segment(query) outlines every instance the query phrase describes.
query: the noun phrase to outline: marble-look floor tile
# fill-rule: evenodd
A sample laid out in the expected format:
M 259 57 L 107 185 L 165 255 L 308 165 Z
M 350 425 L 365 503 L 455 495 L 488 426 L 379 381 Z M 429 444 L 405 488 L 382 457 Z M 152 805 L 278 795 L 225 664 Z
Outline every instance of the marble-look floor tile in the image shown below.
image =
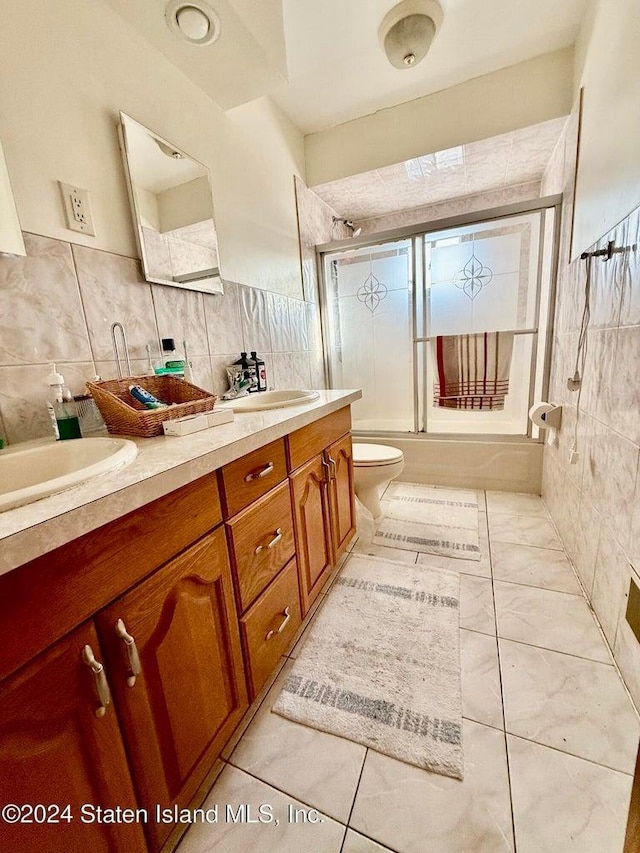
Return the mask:
M 386 853 L 392 849 L 384 846 L 348 828 L 345 838 L 341 853 Z
M 498 728 L 503 728 L 502 700 L 496 637 L 462 629 L 460 633 L 463 713 L 463 717 Z
M 369 750 L 367 756 L 349 826 L 382 844 L 405 853 L 480 851 L 487 853 L 513 850 L 510 801 L 504 733 L 468 720 L 463 720 L 463 738 L 465 762 L 464 782 L 423 770 Z
M 518 853 L 622 853 L 632 780 L 630 776 L 519 738 L 509 735 L 508 742 L 511 784 L 516 840 Z
M 292 660 L 283 669 L 231 757 L 230 763 L 342 822 L 347 822 L 366 751 L 364 746 L 292 721 L 272 712 L 271 709 L 293 664 Z
M 500 649 L 506 728 L 508 732 L 627 773 L 633 772 L 640 733 L 640 723 L 616 670 L 610 665 L 500 639 Z
M 558 550 L 563 550 L 562 544 L 551 521 L 544 517 L 509 515 L 502 513 L 489 512 L 489 533 L 491 542 L 499 541 Z
M 556 550 L 538 548 L 495 541 L 492 545 L 491 552 L 494 579 L 552 590 L 581 595 L 581 590 L 571 566 L 564 553 Z
M 180 853 L 244 853 L 251 850 L 263 853 L 300 853 L 303 849 L 319 853 L 339 853 L 346 827 L 321 814 L 318 822 L 289 822 L 289 805 L 294 809 L 306 808 L 301 803 L 232 766 L 226 766 L 201 808 L 208 809 L 218 804 L 219 820 L 215 824 L 200 823 L 194 824 L 185 835 L 179 847 Z M 225 821 L 227 807 L 235 813 L 241 804 L 247 804 L 253 819 L 258 819 L 260 806 L 270 806 L 273 822 L 259 823 Z M 270 811 L 264 810 L 263 814 L 268 815 Z
M 548 518 L 549 514 L 545 504 L 540 496 L 531 494 L 491 491 L 486 492 L 487 509 L 489 513 L 499 513 L 511 515 L 526 516 L 537 516 Z
M 470 575 L 460 574 L 460 627 L 471 630 L 493 635 L 496 635 L 496 626 L 491 579 Z
M 539 516 L 542 518 L 549 518 L 549 512 L 545 503 L 539 495 L 531 495 L 520 492 L 487 492 L 487 512 L 492 513 L 501 513 L 505 515 L 526 515 Z
M 281 656 L 273 671 L 261 689 L 227 742 L 221 752 L 221 759 L 228 761 L 233 751 L 241 739 L 256 714 L 264 699 L 270 690 L 288 659 L 286 656 Z
M 584 599 L 578 596 L 515 584 L 495 581 L 494 589 L 498 635 L 503 638 L 567 653 L 594 660 L 610 663 L 609 653 L 594 619 Z
M 418 553 L 417 560 L 417 564 L 435 568 L 440 568 L 488 579 L 491 579 L 491 570 L 488 556 L 483 554 L 483 558 L 479 561 L 467 560 L 442 555 L 438 555 L 423 553 Z

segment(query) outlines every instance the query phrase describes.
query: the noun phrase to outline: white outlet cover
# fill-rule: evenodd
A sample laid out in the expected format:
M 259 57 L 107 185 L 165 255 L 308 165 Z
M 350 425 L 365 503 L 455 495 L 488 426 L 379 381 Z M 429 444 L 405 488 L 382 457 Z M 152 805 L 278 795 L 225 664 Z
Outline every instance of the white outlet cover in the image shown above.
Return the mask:
M 84 189 L 59 181 L 68 228 L 90 236 L 95 236 L 95 231 L 89 201 L 89 195 L 88 190 Z

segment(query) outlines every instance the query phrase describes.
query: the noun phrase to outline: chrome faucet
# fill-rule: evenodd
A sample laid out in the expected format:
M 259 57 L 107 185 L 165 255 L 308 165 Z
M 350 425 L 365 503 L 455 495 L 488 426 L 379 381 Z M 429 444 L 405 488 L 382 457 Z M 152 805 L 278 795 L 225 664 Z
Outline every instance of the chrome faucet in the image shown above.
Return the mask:
M 222 399 L 225 400 L 231 400 L 248 395 L 250 389 L 257 380 L 248 376 L 239 375 L 231 384 L 229 390 L 223 394 Z

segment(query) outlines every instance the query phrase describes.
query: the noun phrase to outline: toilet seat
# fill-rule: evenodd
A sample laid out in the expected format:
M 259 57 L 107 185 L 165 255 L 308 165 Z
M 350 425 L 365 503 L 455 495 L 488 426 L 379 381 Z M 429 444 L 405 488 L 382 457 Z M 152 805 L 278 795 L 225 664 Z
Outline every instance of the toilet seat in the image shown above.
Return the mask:
M 379 467 L 389 465 L 395 465 L 403 459 L 403 452 L 397 448 L 391 446 L 375 444 L 353 443 L 352 447 L 353 451 L 353 462 L 355 467 Z

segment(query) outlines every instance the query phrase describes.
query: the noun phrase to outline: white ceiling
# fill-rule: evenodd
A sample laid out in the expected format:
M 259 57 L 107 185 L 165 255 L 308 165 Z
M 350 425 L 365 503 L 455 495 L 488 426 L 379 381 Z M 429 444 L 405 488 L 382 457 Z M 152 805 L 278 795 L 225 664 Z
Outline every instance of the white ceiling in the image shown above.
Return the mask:
M 342 216 L 356 221 L 407 209 L 416 208 L 459 197 L 539 180 L 543 174 L 566 121 L 564 117 L 484 140 L 467 144 L 386 167 L 313 187 L 317 194 Z
M 378 43 L 378 27 L 385 14 L 396 4 L 394 0 L 283 0 L 285 36 L 289 82 L 272 94 L 278 104 L 305 133 L 332 126 L 381 109 L 426 95 L 571 44 L 575 41 L 586 10 L 587 0 L 439 0 L 444 12 L 444 21 L 425 59 L 415 67 L 399 70 L 390 65 Z
M 183 41 L 170 31 L 165 21 L 165 10 L 169 0 L 103 0 L 110 6 L 134 29 L 145 38 L 223 109 L 229 109 L 264 95 L 281 85 L 286 79 L 286 59 L 282 13 L 282 0 L 207 0 L 219 16 L 221 25 L 220 37 L 213 43 L 205 46 L 193 45 Z
M 425 60 L 410 69 L 397 70 L 389 64 L 378 42 L 378 25 L 397 0 L 207 0 L 221 18 L 221 36 L 213 45 L 196 46 L 181 42 L 166 26 L 163 14 L 168 0 L 103 0 L 225 110 L 269 93 L 303 132 L 312 132 L 456 85 L 467 80 L 574 43 L 589 0 L 440 0 L 445 19 Z

